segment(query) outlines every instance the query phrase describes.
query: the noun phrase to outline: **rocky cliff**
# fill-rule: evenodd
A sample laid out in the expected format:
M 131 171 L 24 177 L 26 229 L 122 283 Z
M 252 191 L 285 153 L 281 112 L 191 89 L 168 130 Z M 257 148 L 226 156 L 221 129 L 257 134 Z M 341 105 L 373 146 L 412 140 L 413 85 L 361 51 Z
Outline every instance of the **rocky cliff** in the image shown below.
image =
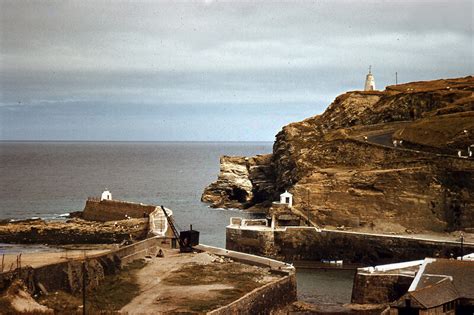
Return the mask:
M 238 208 L 246 208 L 272 199 L 274 194 L 274 171 L 272 165 L 272 154 L 267 155 L 258 155 L 254 157 L 237 157 L 223 156 L 220 160 L 220 173 L 216 182 L 209 185 L 205 190 L 202 196 L 202 201 L 211 203 L 213 207 Z
M 354 91 L 338 96 L 324 113 L 286 126 L 277 134 L 272 155 L 251 158 L 237 157 L 222 157 L 221 170 L 217 181 L 206 188 L 202 200 L 219 207 L 226 206 L 246 208 L 266 200 L 275 200 L 279 193 L 287 189 L 294 194 L 294 210 L 310 215 L 311 220 L 319 225 L 348 226 L 354 228 L 397 232 L 430 230 L 439 231 L 474 228 L 474 159 L 468 157 L 468 146 L 474 145 L 474 77 L 409 83 L 388 87 L 383 91 Z

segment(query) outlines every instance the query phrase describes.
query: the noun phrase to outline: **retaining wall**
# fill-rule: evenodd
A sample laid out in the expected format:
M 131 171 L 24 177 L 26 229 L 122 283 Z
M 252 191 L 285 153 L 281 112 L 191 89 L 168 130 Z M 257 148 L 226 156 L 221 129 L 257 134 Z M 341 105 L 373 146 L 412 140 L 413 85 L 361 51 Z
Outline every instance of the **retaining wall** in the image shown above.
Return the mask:
M 38 285 L 40 283 L 49 291 L 61 290 L 73 293 L 77 293 L 82 291 L 82 263 L 85 259 L 71 259 L 71 260 L 43 266 L 36 268 L 26 267 L 12 271 L 0 274 L 0 292 L 9 287 L 12 281 L 16 278 L 22 279 L 27 286 L 30 292 L 36 292 L 39 290 Z M 90 291 L 97 287 L 106 275 L 113 274 L 120 270 L 123 266 L 134 260 L 142 258 L 150 254 L 156 254 L 159 246 L 165 245 L 161 243 L 168 241 L 158 238 L 151 238 L 102 254 L 100 254 L 86 257 L 87 283 L 87 287 Z
M 240 228 L 236 226 L 228 226 L 226 230 L 226 249 L 270 257 L 279 260 L 287 261 L 328 259 L 333 260 L 344 260 L 345 262 L 371 264 L 391 263 L 410 260 L 423 259 L 427 257 L 442 257 L 459 256 L 461 253 L 460 242 L 438 241 L 416 238 L 359 233 L 316 229 L 309 227 L 288 227 L 284 229 L 264 229 Z M 464 253 L 474 252 L 474 244 L 464 244 Z

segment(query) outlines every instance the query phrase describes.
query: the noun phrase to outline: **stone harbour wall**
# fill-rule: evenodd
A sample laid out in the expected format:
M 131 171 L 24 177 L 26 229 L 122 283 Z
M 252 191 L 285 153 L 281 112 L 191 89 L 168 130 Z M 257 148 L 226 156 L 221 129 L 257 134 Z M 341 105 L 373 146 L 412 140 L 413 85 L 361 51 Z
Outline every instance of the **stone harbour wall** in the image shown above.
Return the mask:
M 414 278 L 414 276 L 400 275 L 392 274 L 394 275 L 381 275 L 363 274 L 359 273 L 355 275 L 352 293 L 351 302 L 359 304 L 378 304 L 389 303 L 398 299 L 404 294 L 406 293 Z
M 88 199 L 82 214 L 83 219 L 93 221 L 99 221 L 103 222 L 108 221 L 124 220 L 126 215 L 132 218 L 143 218 L 144 214 L 148 215 L 156 209 L 157 206 L 113 200 L 108 200 Z
M 214 315 L 247 314 L 270 314 L 274 311 L 287 306 L 297 300 L 296 281 L 296 275 L 293 273 L 282 278 L 274 282 L 267 284 L 252 291 L 230 304 L 217 309 L 207 314 Z
M 271 314 L 289 305 L 297 299 L 297 289 L 295 268 L 293 266 L 280 261 L 263 257 L 224 249 L 200 244 L 195 249 L 208 252 L 216 255 L 226 257 L 239 262 L 251 265 L 261 266 L 270 268 L 272 273 L 283 275 L 283 277 L 277 280 L 255 289 L 233 302 L 210 312 L 208 314 L 218 315 L 237 314 Z
M 344 260 L 344 262 L 371 264 L 391 263 L 410 260 L 423 259 L 427 257 L 442 257 L 459 256 L 461 253 L 460 242 L 438 241 L 406 237 L 327 230 L 320 230 L 310 227 L 288 227 L 284 229 L 254 229 L 240 228 L 236 226 L 229 226 L 226 230 L 226 249 L 259 255 L 289 262 L 300 260 Z M 464 244 L 464 253 L 474 252 L 474 244 Z

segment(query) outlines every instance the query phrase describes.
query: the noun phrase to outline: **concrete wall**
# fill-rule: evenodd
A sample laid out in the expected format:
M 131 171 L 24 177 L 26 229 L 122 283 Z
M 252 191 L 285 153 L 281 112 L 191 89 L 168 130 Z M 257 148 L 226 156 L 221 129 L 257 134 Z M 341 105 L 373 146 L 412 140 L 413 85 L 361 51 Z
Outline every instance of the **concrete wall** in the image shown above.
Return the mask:
M 87 199 L 83 214 L 83 218 L 86 220 L 105 222 L 103 221 L 113 221 L 126 219 L 125 215 L 134 218 L 144 218 L 144 212 L 147 216 L 155 210 L 156 206 L 113 200 L 104 200 L 100 201 L 97 199 Z
M 317 229 L 308 227 L 289 227 L 285 229 L 266 230 L 258 229 L 241 229 L 237 227 L 226 227 L 226 249 L 265 256 L 284 261 L 307 260 L 320 260 L 324 259 L 337 260 L 342 259 L 346 262 L 372 264 L 390 263 L 410 260 L 423 259 L 427 257 L 450 257 L 451 252 L 455 257 L 461 254 L 459 242 L 438 242 L 430 240 L 348 232 L 327 230 L 318 231 Z M 464 244 L 464 253 L 474 252 L 474 244 Z

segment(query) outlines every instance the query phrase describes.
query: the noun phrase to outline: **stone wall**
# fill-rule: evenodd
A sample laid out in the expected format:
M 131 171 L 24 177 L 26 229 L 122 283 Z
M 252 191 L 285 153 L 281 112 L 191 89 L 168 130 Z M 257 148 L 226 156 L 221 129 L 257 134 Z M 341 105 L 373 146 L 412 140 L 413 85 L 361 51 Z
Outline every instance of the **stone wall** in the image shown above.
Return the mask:
M 277 280 L 255 289 L 237 300 L 227 305 L 208 313 L 215 315 L 238 314 L 270 314 L 274 311 L 279 310 L 289 305 L 297 299 L 297 292 L 295 268 L 293 266 L 280 261 L 263 257 L 224 249 L 200 244 L 194 249 L 205 251 L 220 256 L 226 257 L 245 264 L 267 267 L 274 273 L 284 276 Z
M 148 215 L 156 209 L 157 206 L 113 200 L 108 200 L 88 199 L 82 214 L 83 219 L 87 220 L 104 222 L 105 221 L 113 221 L 126 219 L 126 215 L 133 218 L 143 218 L 144 214 Z
M 288 305 L 297 300 L 296 283 L 296 278 L 295 273 L 284 277 L 274 282 L 267 284 L 252 291 L 230 304 L 215 310 L 208 313 L 214 315 L 240 314 L 244 313 L 249 314 L 270 314 L 275 311 Z
M 285 261 L 330 259 L 331 260 L 342 260 L 346 262 L 370 264 L 378 264 L 420 259 L 427 257 L 450 257 L 451 253 L 455 256 L 461 255 L 460 242 L 440 242 L 423 239 L 405 237 L 325 230 L 319 231 L 315 228 L 307 227 L 288 227 L 284 229 L 246 229 L 235 227 L 226 227 L 226 248 L 232 250 L 264 256 Z M 464 252 L 474 252 L 474 244 L 464 244 Z
M 48 291 L 62 290 L 67 292 L 78 293 L 82 291 L 82 280 L 83 272 L 82 267 L 83 259 L 71 259 L 71 260 L 43 266 L 36 268 L 26 267 L 9 272 L 0 273 L 0 292 L 8 288 L 13 280 L 17 278 L 22 279 L 27 286 L 30 292 L 37 292 L 39 289 L 38 285 L 41 283 Z M 156 253 L 164 240 L 157 238 L 150 238 L 119 249 L 102 254 L 87 257 L 86 261 L 87 279 L 87 286 L 88 290 L 92 290 L 97 287 L 106 275 L 115 273 L 125 265 L 134 260 L 142 258 L 149 254 Z
M 359 304 L 378 304 L 389 303 L 398 299 L 404 294 L 405 294 L 414 278 L 413 276 L 392 274 L 394 275 L 376 275 L 360 273 L 357 273 L 354 278 L 351 302 Z

